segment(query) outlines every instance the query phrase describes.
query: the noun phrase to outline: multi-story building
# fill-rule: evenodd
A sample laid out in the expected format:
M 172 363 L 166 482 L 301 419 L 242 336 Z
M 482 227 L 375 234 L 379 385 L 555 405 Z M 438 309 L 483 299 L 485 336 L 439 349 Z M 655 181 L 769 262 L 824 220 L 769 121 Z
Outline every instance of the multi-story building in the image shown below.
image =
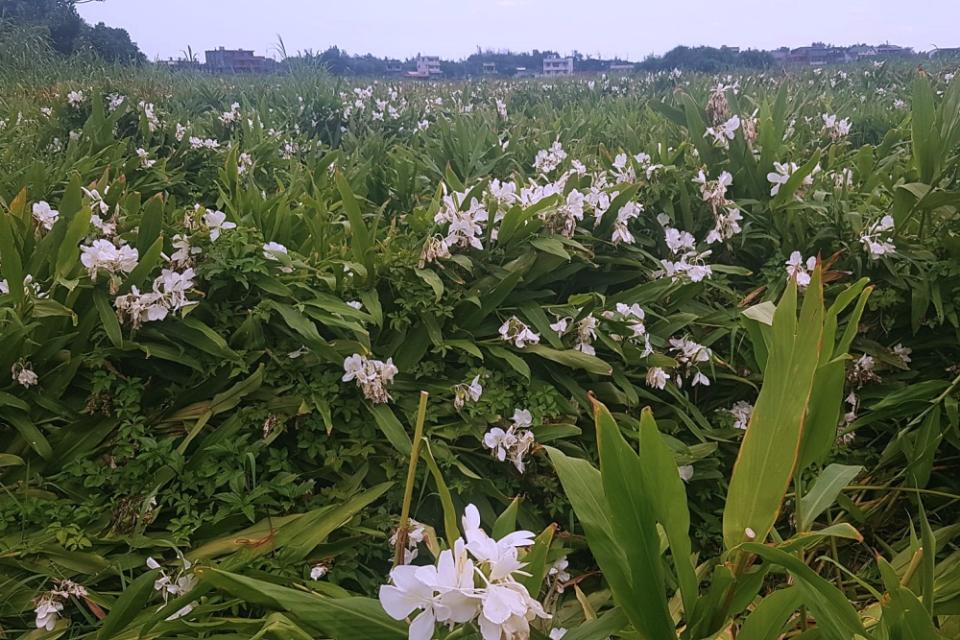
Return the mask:
M 558 57 L 547 57 L 543 59 L 543 76 L 552 76 L 569 75 L 573 74 L 574 68 L 574 59 L 571 57 L 562 58 Z
M 440 64 L 440 58 L 437 56 L 418 56 L 416 60 L 416 75 L 419 77 L 432 77 L 442 75 L 442 70 Z
M 228 50 L 223 47 L 219 47 L 214 50 L 205 51 L 206 70 L 215 73 L 265 73 L 275 71 L 278 63 L 270 58 L 255 55 L 252 50 Z

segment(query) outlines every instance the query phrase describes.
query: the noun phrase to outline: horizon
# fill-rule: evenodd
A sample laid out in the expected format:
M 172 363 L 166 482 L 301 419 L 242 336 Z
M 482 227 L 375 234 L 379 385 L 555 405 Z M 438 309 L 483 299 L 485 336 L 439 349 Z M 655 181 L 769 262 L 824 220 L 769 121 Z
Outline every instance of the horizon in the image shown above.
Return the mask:
M 410 0 L 385 6 L 376 0 L 356 0 L 349 6 L 324 6 L 299 0 L 274 0 L 274 9 L 265 13 L 255 0 L 208 0 L 202 3 L 170 0 L 162 4 L 109 0 L 78 5 L 78 11 L 88 21 L 126 29 L 148 59 L 178 58 L 190 47 L 196 54 L 222 46 L 228 49 L 252 49 L 259 55 L 277 57 L 281 38 L 288 52 L 322 51 L 334 45 L 351 54 L 371 54 L 379 58 L 408 59 L 420 54 L 437 55 L 446 60 L 461 60 L 478 51 L 555 51 L 564 57 L 575 52 L 588 56 L 637 62 L 679 46 L 725 46 L 766 50 L 824 42 L 841 46 L 891 43 L 921 51 L 960 46 L 954 25 L 960 18 L 960 5 L 950 0 L 930 0 L 929 11 L 905 17 L 895 10 L 903 4 L 895 0 L 851 0 L 838 7 L 836 0 L 808 0 L 803 13 L 786 20 L 766 20 L 769 4 L 758 0 L 729 0 L 719 15 L 714 2 L 691 0 L 682 15 L 665 6 L 643 7 L 610 0 L 595 0 L 587 9 L 572 0 L 463 0 L 457 4 L 436 0 Z M 711 21 L 689 21 L 691 15 L 711 15 Z M 474 38 L 487 42 L 466 45 Z

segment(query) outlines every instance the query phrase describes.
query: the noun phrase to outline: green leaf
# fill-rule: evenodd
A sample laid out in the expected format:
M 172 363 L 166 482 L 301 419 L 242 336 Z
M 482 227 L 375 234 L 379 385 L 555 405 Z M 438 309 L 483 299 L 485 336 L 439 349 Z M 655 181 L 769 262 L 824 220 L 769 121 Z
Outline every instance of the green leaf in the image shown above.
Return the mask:
M 655 509 L 652 495 L 656 488 L 645 485 L 641 460 L 624 439 L 616 423 L 605 406 L 594 400 L 594 408 L 600 463 L 601 485 L 608 504 L 612 537 L 622 543 L 629 579 L 629 589 L 625 592 L 611 584 L 615 600 L 641 634 L 651 638 L 669 638 L 675 636 L 674 627 L 664 595 L 664 575 L 659 549 L 659 538 L 655 524 Z
M 123 338 L 120 325 L 118 319 L 105 294 L 99 289 L 94 289 L 93 294 L 93 300 L 99 316 L 101 324 L 109 340 L 114 347 L 121 348 L 123 344 Z
M 792 278 L 774 315 L 771 349 L 764 375 L 764 381 L 734 467 L 723 516 L 723 535 L 726 548 L 731 549 L 748 539 L 746 530 L 753 530 L 757 540 L 764 540 L 776 521 L 796 464 L 816 371 L 820 357 L 824 311 L 820 268 L 818 264 L 806 293 L 798 324 L 796 313 L 796 285 Z
M 358 597 L 332 598 L 276 585 L 271 583 L 212 568 L 198 570 L 203 581 L 248 603 L 286 612 L 300 624 L 319 632 L 324 636 L 341 640 L 407 640 L 407 626 L 388 617 L 376 600 Z
M 355 259 L 358 263 L 365 264 L 365 256 L 371 245 L 368 229 L 364 223 L 360 206 L 347 179 L 337 170 L 335 178 L 337 188 L 341 196 L 343 208 L 350 224 L 351 242 L 351 248 Z
M 126 628 L 138 615 L 142 613 L 148 600 L 154 592 L 154 581 L 159 575 L 159 570 L 152 570 L 141 574 L 126 587 L 110 609 L 108 614 L 100 629 L 97 637 L 102 640 L 107 640 Z
M 14 221 L 11 215 L 5 211 L 0 211 L 0 275 L 0 279 L 6 279 L 9 287 L 11 297 L 18 303 L 24 298 L 24 277 L 21 257 L 15 242 Z
M 755 554 L 763 559 L 783 567 L 792 573 L 797 580 L 797 584 L 802 594 L 802 601 L 813 613 L 826 638 L 851 638 L 858 634 L 864 637 L 869 637 L 856 610 L 844 594 L 832 584 L 821 577 L 809 567 L 796 557 L 780 550 L 756 543 L 747 543 L 742 546 L 743 551 Z
M 90 208 L 84 207 L 73 216 L 68 225 L 62 242 L 57 253 L 56 272 L 59 279 L 64 280 L 68 278 L 80 260 L 80 251 L 79 244 L 89 231 L 92 212 Z
M 809 530 L 816 518 L 832 505 L 841 491 L 863 470 L 863 466 L 853 466 L 834 463 L 825 468 L 818 478 L 809 492 L 802 496 L 799 510 L 802 516 L 801 520 L 798 524 L 798 530 L 803 531 Z
M 539 344 L 525 346 L 525 351 L 532 353 L 546 359 L 574 369 L 579 369 L 599 375 L 612 375 L 612 367 L 600 358 L 575 350 L 559 350 Z
M 458 523 L 457 514 L 450 491 L 436 462 L 428 439 L 424 436 L 421 454 L 436 485 L 443 511 L 444 532 L 449 548 L 453 548 L 456 540 L 461 537 Z
M 367 407 L 374 418 L 378 426 L 394 449 L 403 456 L 409 456 L 412 448 L 411 438 L 388 405 L 383 404 L 373 405 L 367 405 Z
M 164 202 L 162 194 L 157 194 L 144 204 L 140 221 L 136 247 L 142 255 L 153 245 L 160 236 L 162 228 L 164 211 Z
M 780 589 L 763 598 L 753 611 L 746 619 L 737 636 L 737 640 L 777 640 L 781 637 L 780 633 L 786 623 L 800 605 L 801 595 L 799 588 L 795 587 L 789 587 L 784 589 Z
M 693 612 L 699 593 L 699 585 L 691 558 L 692 547 L 689 535 L 690 520 L 685 485 L 679 475 L 676 459 L 657 428 L 651 409 L 647 407 L 643 409 L 640 422 L 639 447 L 640 470 L 646 495 L 650 497 L 656 520 L 662 525 L 669 542 L 685 611 L 689 615 Z

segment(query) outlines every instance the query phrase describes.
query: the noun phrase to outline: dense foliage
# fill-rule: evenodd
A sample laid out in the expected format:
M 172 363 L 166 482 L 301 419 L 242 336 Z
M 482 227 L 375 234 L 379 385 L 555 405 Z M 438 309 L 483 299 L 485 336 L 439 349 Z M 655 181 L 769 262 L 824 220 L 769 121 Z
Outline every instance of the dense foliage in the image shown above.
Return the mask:
M 717 77 L 671 73 L 615 79 L 353 86 L 312 74 L 258 79 L 225 79 L 122 70 L 0 77 L 0 367 L 0 511 L 0 622 L 7 633 L 36 638 L 404 638 L 408 611 L 391 599 L 412 580 L 403 567 L 466 557 L 493 587 L 513 590 L 537 637 L 710 637 L 775 638 L 804 629 L 810 638 L 957 637 L 960 596 L 957 502 L 960 263 L 960 83 L 951 70 L 872 66 Z M 454 607 L 419 605 L 440 621 L 470 622 L 448 636 L 501 638 L 501 623 L 470 593 Z M 529 575 L 497 574 L 497 562 L 519 553 Z

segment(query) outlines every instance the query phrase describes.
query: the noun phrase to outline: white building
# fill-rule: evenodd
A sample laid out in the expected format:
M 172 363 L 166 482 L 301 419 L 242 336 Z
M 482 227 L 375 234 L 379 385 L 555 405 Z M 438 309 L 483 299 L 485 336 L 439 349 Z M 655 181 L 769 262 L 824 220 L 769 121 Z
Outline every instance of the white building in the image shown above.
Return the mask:
M 572 75 L 574 70 L 574 61 L 572 57 L 563 58 L 555 57 L 543 58 L 543 75 L 546 76 Z
M 422 77 L 428 77 L 441 75 L 442 71 L 440 65 L 440 58 L 437 56 L 418 56 L 416 60 L 416 75 Z

